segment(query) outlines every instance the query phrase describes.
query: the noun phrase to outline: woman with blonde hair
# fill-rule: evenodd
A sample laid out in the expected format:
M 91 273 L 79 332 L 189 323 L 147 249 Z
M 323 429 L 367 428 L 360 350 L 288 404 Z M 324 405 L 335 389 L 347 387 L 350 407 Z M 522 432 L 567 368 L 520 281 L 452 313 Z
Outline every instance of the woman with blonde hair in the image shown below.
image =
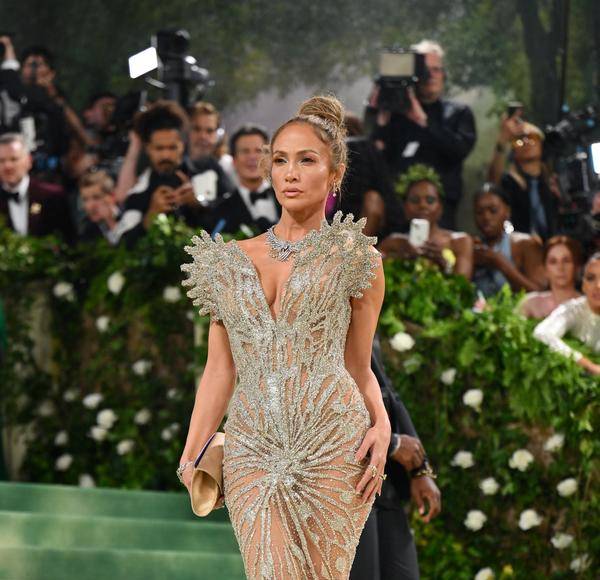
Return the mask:
M 359 538 L 376 493 L 380 493 L 391 429 L 376 378 L 370 368 L 372 342 L 384 294 L 383 270 L 378 252 L 372 247 L 376 240 L 361 233 L 365 222 L 336 214 L 331 225 L 325 221 L 325 206 L 329 193 L 338 191 L 346 166 L 346 147 L 342 105 L 333 97 L 312 97 L 301 106 L 298 114 L 281 126 L 273 135 L 267 160 L 268 173 L 282 210 L 281 219 L 266 233 L 241 242 L 212 239 L 204 232 L 187 249 L 195 261 L 182 267 L 190 273 L 188 294 L 203 314 L 211 314 L 207 361 L 197 394 L 179 470 L 189 489 L 194 458 L 221 422 L 227 409 L 223 466 L 224 496 L 249 579 L 347 579 Z

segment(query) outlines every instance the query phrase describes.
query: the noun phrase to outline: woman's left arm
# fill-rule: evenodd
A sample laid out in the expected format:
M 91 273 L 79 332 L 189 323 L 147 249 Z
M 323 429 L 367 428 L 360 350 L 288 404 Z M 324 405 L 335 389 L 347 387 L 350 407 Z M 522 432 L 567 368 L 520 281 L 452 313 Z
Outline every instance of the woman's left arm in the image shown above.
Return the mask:
M 371 356 L 372 344 L 385 291 L 385 283 L 382 263 L 379 257 L 372 286 L 363 291 L 362 298 L 351 298 L 352 314 L 345 349 L 345 364 L 346 368 L 355 381 L 362 394 L 371 418 L 372 426 L 368 431 L 356 455 L 359 462 L 369 454 L 370 463 L 357 488 L 358 493 L 362 491 L 364 501 L 368 502 L 375 493 L 381 491 L 382 478 L 391 434 L 390 422 L 382 399 L 380 387 L 374 374 L 371 369 Z M 372 477 L 372 466 L 376 466 L 377 477 Z

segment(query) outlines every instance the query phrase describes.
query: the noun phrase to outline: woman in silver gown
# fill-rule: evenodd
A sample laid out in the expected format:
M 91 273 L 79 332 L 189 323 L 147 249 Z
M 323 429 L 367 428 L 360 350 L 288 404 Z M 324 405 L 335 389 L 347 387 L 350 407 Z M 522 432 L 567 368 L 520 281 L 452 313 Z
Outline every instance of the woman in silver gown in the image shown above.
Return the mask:
M 298 114 L 273 135 L 267 169 L 283 213 L 279 222 L 267 233 L 243 242 L 213 240 L 204 232 L 186 249 L 195 260 L 181 267 L 191 274 L 185 283 L 200 312 L 211 315 L 207 361 L 197 394 L 181 464 L 193 459 L 227 412 L 223 469 L 225 501 L 240 548 L 248 579 L 348 579 L 356 547 L 376 493 L 380 492 L 391 429 L 376 379 L 370 368 L 371 347 L 384 292 L 383 270 L 378 252 L 372 247 L 377 239 L 363 235 L 364 219 L 356 222 L 337 213 L 331 226 L 323 219 L 328 192 L 339 189 L 346 161 L 342 106 L 334 97 L 314 97 L 302 105 Z M 191 469 L 183 472 L 184 483 L 189 487 Z
M 580 340 L 595 352 L 600 354 L 600 253 L 595 253 L 588 261 L 584 269 L 582 289 L 584 296 L 570 300 L 557 308 L 547 318 L 537 325 L 534 331 L 534 336 L 546 344 L 553 350 L 568 357 L 572 357 L 578 364 L 594 375 L 600 375 L 600 365 L 573 349 L 561 339 L 567 332 Z

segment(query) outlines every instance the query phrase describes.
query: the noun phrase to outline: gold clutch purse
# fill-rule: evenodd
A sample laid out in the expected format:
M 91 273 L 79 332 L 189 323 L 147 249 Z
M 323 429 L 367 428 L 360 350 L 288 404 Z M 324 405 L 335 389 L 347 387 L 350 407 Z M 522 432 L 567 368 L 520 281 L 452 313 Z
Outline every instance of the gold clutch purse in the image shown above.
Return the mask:
M 191 482 L 191 504 L 192 510 L 197 516 L 204 517 L 214 510 L 224 506 L 223 483 L 223 471 L 222 466 L 223 462 L 225 434 L 221 432 L 216 432 L 209 439 L 198 456 L 194 464 L 194 470 Z

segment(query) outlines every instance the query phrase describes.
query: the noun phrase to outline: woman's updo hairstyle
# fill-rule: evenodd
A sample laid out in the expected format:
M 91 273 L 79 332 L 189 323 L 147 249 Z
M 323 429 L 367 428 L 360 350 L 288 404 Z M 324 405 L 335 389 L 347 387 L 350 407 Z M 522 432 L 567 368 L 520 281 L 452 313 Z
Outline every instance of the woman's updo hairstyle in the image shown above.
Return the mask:
M 271 149 L 282 130 L 291 124 L 302 123 L 310 125 L 318 136 L 330 149 L 332 170 L 337 171 L 341 165 L 347 166 L 348 153 L 346 141 L 347 133 L 344 120 L 345 116 L 345 111 L 341 102 L 335 96 L 314 96 L 302 103 L 296 115 L 287 121 L 276 130 L 271 140 Z M 334 190 L 340 190 L 342 174 L 334 186 Z M 270 160 L 267 166 L 270 173 Z

